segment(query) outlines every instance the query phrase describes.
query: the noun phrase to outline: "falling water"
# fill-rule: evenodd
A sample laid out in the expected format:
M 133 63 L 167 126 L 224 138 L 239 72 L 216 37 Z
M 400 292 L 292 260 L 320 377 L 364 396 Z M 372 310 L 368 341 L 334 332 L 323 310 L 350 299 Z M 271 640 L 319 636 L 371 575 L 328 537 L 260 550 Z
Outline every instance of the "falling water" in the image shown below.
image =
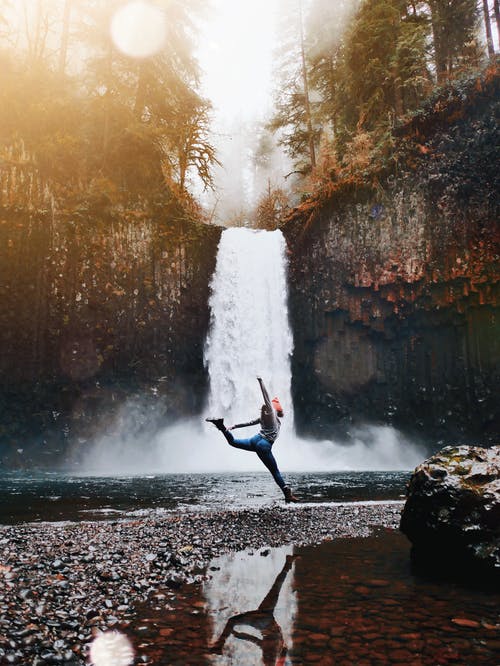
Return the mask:
M 410 469 L 422 459 L 422 453 L 390 426 L 362 426 L 352 429 L 349 445 L 330 440 L 310 441 L 296 436 L 293 426 L 293 409 L 291 397 L 291 359 L 293 340 L 288 318 L 287 297 L 287 244 L 281 231 L 254 231 L 244 228 L 229 228 L 222 233 L 212 282 L 210 299 L 211 323 L 205 346 L 205 363 L 209 372 L 210 390 L 204 415 L 195 414 L 155 434 L 138 437 L 134 423 L 134 411 L 129 404 L 124 406 L 123 423 L 119 433 L 96 440 L 88 449 L 81 468 L 97 473 L 153 473 L 263 470 L 262 465 L 257 456 L 229 447 L 218 431 L 204 421 L 204 416 L 224 417 L 227 424 L 246 422 L 259 418 L 262 397 L 256 377 L 261 375 L 271 395 L 278 396 L 285 412 L 280 436 L 274 445 L 273 450 L 283 471 L 366 470 L 387 470 Z M 239 437 L 249 437 L 257 431 L 258 426 L 237 431 Z
M 262 398 L 256 377 L 261 376 L 271 394 L 279 397 L 286 414 L 285 422 L 291 426 L 292 416 L 290 356 L 292 352 L 293 342 L 288 319 L 286 265 L 286 242 L 281 231 L 254 231 L 244 228 L 231 228 L 224 231 L 220 241 L 216 267 L 212 282 L 212 295 L 210 299 L 211 325 L 205 348 L 205 362 L 209 370 L 210 386 L 208 413 L 218 416 L 222 416 L 233 422 L 249 420 L 258 416 Z
M 254 231 L 244 228 L 230 228 L 223 232 L 219 245 L 216 267 L 211 285 L 212 293 L 210 300 L 211 324 L 205 347 L 205 363 L 208 368 L 210 381 L 207 415 L 224 418 L 227 423 L 246 422 L 258 417 L 262 398 L 256 377 L 261 375 L 270 393 L 278 396 L 285 412 L 281 435 L 274 447 L 283 469 L 293 470 L 358 469 L 401 469 L 413 467 L 422 454 L 390 426 L 361 426 L 352 430 L 349 446 L 330 441 L 307 441 L 296 436 L 293 426 L 293 407 L 291 397 L 291 359 L 293 340 L 288 317 L 287 294 L 287 247 L 282 231 Z M 257 461 L 236 451 L 227 451 L 225 455 L 244 468 Z M 255 432 L 251 428 L 237 432 L 240 437 L 248 437 Z

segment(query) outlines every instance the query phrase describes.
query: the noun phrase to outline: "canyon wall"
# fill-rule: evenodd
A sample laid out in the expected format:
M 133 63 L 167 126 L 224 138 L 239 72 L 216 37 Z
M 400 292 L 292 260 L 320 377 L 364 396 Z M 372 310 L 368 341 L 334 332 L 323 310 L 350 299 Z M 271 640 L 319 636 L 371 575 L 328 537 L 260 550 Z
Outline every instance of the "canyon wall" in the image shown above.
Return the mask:
M 427 120 L 426 128 L 415 123 L 404 131 L 411 132 L 421 155 L 410 160 L 394 175 L 379 181 L 376 186 L 352 188 L 336 193 L 312 217 L 299 209 L 284 227 L 290 251 L 290 315 L 294 331 L 293 386 L 297 426 L 304 434 L 325 435 L 335 431 L 346 432 L 356 422 L 390 423 L 436 448 L 446 443 L 499 441 L 500 338 L 499 288 L 498 161 L 494 146 L 498 144 L 498 89 L 493 95 L 489 89 L 475 101 L 473 110 L 456 109 Z
M 283 227 L 289 249 L 290 317 L 294 333 L 293 394 L 297 426 L 300 432 L 321 436 L 348 432 L 354 423 L 390 423 L 436 449 L 447 443 L 484 443 L 498 441 L 500 366 L 498 170 L 499 78 L 495 73 L 435 100 L 433 108 L 401 129 L 398 162 L 391 174 L 337 187 L 333 194 L 298 208 Z M 32 174 L 12 165 L 0 169 L 0 464 L 22 467 L 64 459 L 73 447 L 82 449 L 97 436 L 132 429 L 132 434 L 155 429 L 185 416 L 201 413 L 207 389 L 207 375 L 203 363 L 203 346 L 209 322 L 208 299 L 221 228 L 199 224 L 166 213 L 116 210 L 91 197 L 92 205 L 67 211 L 54 209 L 49 189 Z
M 153 218 L 140 212 L 78 214 L 3 207 L 0 211 L 0 378 L 0 457 L 14 465 L 30 459 L 28 448 L 38 460 L 45 454 L 48 460 L 66 453 L 69 442 L 84 446 L 96 434 L 120 428 L 124 412 L 134 411 L 134 427 L 141 428 L 170 422 L 184 414 L 200 411 L 206 392 L 206 374 L 203 364 L 203 345 L 209 321 L 208 300 L 210 279 L 214 269 L 221 228 L 157 216 Z

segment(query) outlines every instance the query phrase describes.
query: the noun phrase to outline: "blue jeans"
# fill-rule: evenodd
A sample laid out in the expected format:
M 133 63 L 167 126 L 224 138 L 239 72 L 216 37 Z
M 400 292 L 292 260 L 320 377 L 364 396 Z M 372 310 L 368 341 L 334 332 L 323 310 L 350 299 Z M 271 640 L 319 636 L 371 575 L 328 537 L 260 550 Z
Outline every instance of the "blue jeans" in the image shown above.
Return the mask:
M 282 489 L 286 484 L 278 468 L 277 463 L 272 453 L 272 444 L 259 433 L 248 439 L 235 439 L 231 432 L 226 429 L 222 431 L 226 439 L 231 446 L 242 450 L 255 452 L 270 472 L 278 486 Z

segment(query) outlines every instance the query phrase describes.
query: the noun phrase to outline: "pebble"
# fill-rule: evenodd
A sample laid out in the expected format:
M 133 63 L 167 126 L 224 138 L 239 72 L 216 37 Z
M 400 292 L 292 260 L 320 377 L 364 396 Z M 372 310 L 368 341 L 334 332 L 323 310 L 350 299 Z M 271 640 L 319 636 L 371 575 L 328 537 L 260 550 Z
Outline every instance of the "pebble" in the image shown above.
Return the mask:
M 472 620 L 464 618 L 453 618 L 451 621 L 455 624 L 461 627 L 474 628 L 478 628 L 480 625 L 480 623 L 474 620 Z
M 400 506 L 382 505 L 357 507 L 341 506 L 272 507 L 197 514 L 193 513 L 115 522 L 47 523 L 31 523 L 0 527 L 3 560 L 0 564 L 0 576 L 7 583 L 0 588 L 0 662 L 18 664 L 70 663 L 75 666 L 83 666 L 87 661 L 88 647 L 96 630 L 126 625 L 133 616 L 138 604 L 148 603 L 156 607 L 167 609 L 175 605 L 175 594 L 186 583 L 200 584 L 209 573 L 206 568 L 214 557 L 230 551 L 245 551 L 268 556 L 271 548 L 287 544 L 304 545 L 320 543 L 328 536 L 341 537 L 363 536 L 379 526 L 396 528 L 399 523 Z M 331 637 L 319 632 L 316 641 L 328 641 Z

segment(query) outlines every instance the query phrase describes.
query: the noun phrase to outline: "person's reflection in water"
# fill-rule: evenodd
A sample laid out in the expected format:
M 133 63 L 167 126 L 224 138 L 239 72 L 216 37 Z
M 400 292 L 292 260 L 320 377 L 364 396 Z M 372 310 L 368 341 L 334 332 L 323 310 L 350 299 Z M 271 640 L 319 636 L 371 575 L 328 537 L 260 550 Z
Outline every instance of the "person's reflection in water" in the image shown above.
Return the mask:
M 257 609 L 234 615 L 228 620 L 224 629 L 218 640 L 211 646 L 210 651 L 215 653 L 222 654 L 225 642 L 232 633 L 236 638 L 252 642 L 261 648 L 264 666 L 280 666 L 284 664 L 287 651 L 287 647 L 284 642 L 282 631 L 274 616 L 275 609 L 282 586 L 288 573 L 292 569 L 293 560 L 298 556 L 288 555 L 282 568 L 270 590 Z M 262 638 L 235 628 L 244 625 L 260 631 Z

